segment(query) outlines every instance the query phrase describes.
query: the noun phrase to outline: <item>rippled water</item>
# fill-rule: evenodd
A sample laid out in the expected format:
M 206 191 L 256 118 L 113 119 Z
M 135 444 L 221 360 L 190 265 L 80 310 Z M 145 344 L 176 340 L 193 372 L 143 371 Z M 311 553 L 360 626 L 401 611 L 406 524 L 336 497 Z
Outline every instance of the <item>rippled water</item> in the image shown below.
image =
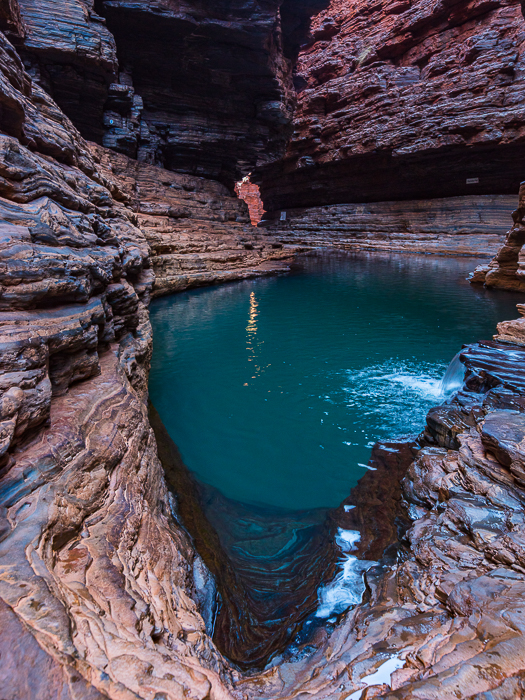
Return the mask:
M 154 351 L 150 383 L 151 398 L 187 464 L 201 480 L 212 485 L 234 500 L 291 508 L 310 508 L 338 505 L 361 476 L 375 440 L 421 431 L 427 409 L 443 400 L 441 377 L 462 344 L 492 337 L 497 321 L 517 316 L 515 308 L 521 297 L 513 293 L 488 291 L 471 287 L 464 278 L 479 260 L 403 255 L 325 253 L 300 258 L 291 275 L 235 283 L 192 291 L 159 300 L 153 303 Z

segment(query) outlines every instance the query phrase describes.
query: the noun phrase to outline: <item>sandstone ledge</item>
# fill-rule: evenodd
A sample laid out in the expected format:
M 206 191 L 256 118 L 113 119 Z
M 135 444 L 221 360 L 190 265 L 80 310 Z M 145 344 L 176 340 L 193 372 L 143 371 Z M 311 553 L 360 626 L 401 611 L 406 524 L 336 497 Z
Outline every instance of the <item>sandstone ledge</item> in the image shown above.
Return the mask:
M 500 195 L 483 195 L 479 196 L 442 198 L 428 200 L 383 202 L 333 205 L 328 206 L 285 210 L 286 220 L 281 222 L 278 211 L 276 218 L 262 222 L 259 226 L 284 244 L 334 247 L 351 250 L 397 251 L 486 257 L 493 256 L 501 246 L 504 236 L 504 222 L 514 210 L 516 201 L 514 196 Z

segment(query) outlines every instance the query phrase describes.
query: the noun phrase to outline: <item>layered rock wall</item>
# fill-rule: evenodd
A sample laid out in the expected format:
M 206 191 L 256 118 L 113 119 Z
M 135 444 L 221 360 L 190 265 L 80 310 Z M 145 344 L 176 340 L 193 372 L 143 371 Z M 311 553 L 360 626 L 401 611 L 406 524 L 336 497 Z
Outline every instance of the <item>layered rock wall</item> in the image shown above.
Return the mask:
M 524 73 L 523 52 L 525 36 L 519 0 L 476 0 L 385 2 L 332 0 L 328 9 L 318 14 L 312 22 L 312 40 L 301 48 L 295 76 L 299 100 L 294 118 L 294 133 L 283 160 L 268 165 L 257 174 L 267 211 L 331 204 L 516 192 L 522 176 L 523 140 L 525 124 L 522 103 Z
M 193 0 L 122 1 L 118 0 L 20 0 L 20 12 L 24 30 L 17 43 L 30 74 L 46 89 L 85 137 L 145 162 L 177 171 L 220 180 L 233 192 L 233 184 L 255 166 L 281 154 L 289 131 L 295 98 L 291 77 L 292 63 L 309 27 L 309 16 L 326 4 L 325 0 L 310 0 L 307 4 L 291 0 L 219 2 L 206 6 Z
M 515 208 L 516 196 L 498 195 L 482 195 L 475 197 L 459 197 L 440 199 L 349 204 L 286 210 L 277 213 L 277 218 L 261 223 L 266 231 L 285 245 L 320 246 L 336 247 L 351 250 L 396 250 L 400 251 L 489 257 L 497 252 L 504 240 L 504 222 Z
M 215 597 L 214 584 L 181 522 L 176 497 L 168 492 L 147 413 L 147 374 L 152 341 L 147 306 L 151 295 L 206 282 L 260 273 L 262 261 L 284 255 L 278 243 L 258 239 L 248 223 L 246 205 L 232 198 L 220 183 L 170 172 L 88 145 L 56 104 L 26 71 L 14 47 L 0 34 L 0 212 L 2 216 L 0 248 L 0 636 L 2 698 L 36 697 L 84 700 L 273 698 L 347 698 L 365 689 L 365 697 L 412 698 L 520 697 L 525 692 L 524 545 L 525 426 L 523 322 L 500 324 L 498 342 L 481 343 L 462 351 L 468 379 L 455 400 L 433 410 L 417 446 L 382 445 L 373 455 L 379 485 L 371 475 L 346 505 L 357 505 L 355 514 L 343 508 L 332 516 L 334 524 L 363 530 L 363 556 L 378 558 L 397 535 L 400 544 L 367 573 L 364 600 L 263 671 L 242 674 L 223 658 L 211 640 Z M 489 4 L 446 3 L 453 18 L 463 8 L 468 19 L 498 16 L 502 28 L 517 6 L 490 0 Z M 11 2 L 1 19 L 20 40 L 24 32 Z M 385 490 L 387 472 L 400 479 L 411 462 L 403 487 Z M 91 36 L 92 6 L 85 2 L 80 26 Z M 44 65 L 36 47 L 24 54 L 32 71 Z M 401 3 L 389 7 L 395 22 L 411 9 Z M 427 39 L 424 11 L 418 28 Z M 290 14 L 287 21 L 300 28 L 301 22 Z M 386 511 L 395 521 L 384 523 Z
M 116 107 L 106 112 L 105 125 L 108 130 L 103 143 L 137 156 L 141 160 L 178 171 L 219 179 L 230 187 L 258 161 L 280 151 L 292 116 L 294 96 L 291 78 L 291 62 L 284 56 L 278 2 L 273 0 L 262 5 L 252 0 L 240 3 L 218 2 L 211 7 L 189 1 L 175 3 L 165 0 L 152 3 L 138 0 L 132 3 L 118 0 L 104 0 L 98 5 L 117 41 L 121 71 L 120 85 L 131 86 L 142 101 L 140 119 L 134 121 Z M 131 152 L 130 143 L 135 140 L 135 153 Z
M 224 185 L 216 181 L 175 173 L 130 159 L 123 155 L 92 145 L 91 149 L 103 170 L 110 176 L 116 177 L 123 190 L 129 197 L 127 208 L 136 213 L 134 220 L 144 234 L 151 251 L 151 263 L 155 278 L 152 294 L 158 296 L 198 286 L 258 276 L 288 270 L 287 263 L 298 249 L 296 245 L 284 245 L 265 231 L 260 231 L 251 225 L 247 206 L 243 200 L 231 195 Z
M 491 262 L 477 267 L 470 277 L 471 284 L 483 284 L 487 287 L 521 291 L 525 289 L 525 261 L 522 250 L 525 242 L 525 226 L 523 219 L 525 212 L 525 183 L 522 183 L 520 189 L 518 207 L 512 214 L 513 225 L 508 232 L 504 241 Z
M 229 698 L 224 681 L 231 670 L 208 636 L 214 612 L 214 584 L 178 518 L 175 499 L 168 493 L 147 413 L 147 378 L 152 341 L 147 308 L 155 282 L 155 270 L 172 266 L 179 288 L 225 276 L 244 276 L 265 257 L 250 236 L 246 205 L 232 196 L 218 183 L 174 174 L 137 163 L 87 144 L 59 108 L 24 70 L 14 47 L 0 34 L 2 128 L 0 136 L 0 331 L 2 348 L 0 370 L 0 639 L 2 695 L 8 700 L 31 697 L 75 699 L 154 697 Z M 147 240 L 159 244 L 162 230 L 165 262 L 159 263 Z M 192 244 L 191 265 L 184 264 Z
M 18 0 L 21 18 L 24 26 L 24 39 L 18 43 L 28 71 L 38 84 L 45 89 L 86 138 L 99 141 L 103 134 L 103 111 L 110 84 L 117 81 L 118 67 L 115 40 L 105 25 L 105 20 L 96 13 L 93 0 Z

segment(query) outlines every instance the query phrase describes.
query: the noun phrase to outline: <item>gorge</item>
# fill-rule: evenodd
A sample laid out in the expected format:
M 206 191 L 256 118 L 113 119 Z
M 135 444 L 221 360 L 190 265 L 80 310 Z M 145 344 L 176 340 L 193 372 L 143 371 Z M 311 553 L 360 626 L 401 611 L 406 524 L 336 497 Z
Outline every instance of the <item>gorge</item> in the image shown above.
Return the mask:
M 512 319 L 522 291 L 525 191 L 519 193 L 524 119 L 521 97 L 525 22 L 519 0 L 282 0 L 5 0 L 0 6 L 1 397 L 0 408 L 0 695 L 3 700 L 183 699 L 516 698 L 525 694 L 524 544 L 525 318 Z M 363 424 L 367 441 L 352 453 L 353 475 L 329 492 L 341 452 L 328 465 L 308 444 L 319 435 L 309 421 L 298 420 L 306 434 L 299 494 L 287 483 L 258 482 L 255 467 L 227 484 L 226 464 L 243 443 L 238 434 L 228 438 L 220 405 L 235 405 L 220 381 L 199 375 L 203 354 L 213 350 L 212 372 L 241 378 L 249 360 L 260 369 L 298 352 L 286 339 L 286 317 L 303 325 L 295 335 L 307 363 L 323 355 L 315 343 L 343 352 L 349 342 L 336 335 L 345 321 L 362 334 L 340 367 L 349 370 L 357 417 L 372 407 L 377 428 Z M 398 381 L 412 369 L 388 364 L 401 340 L 410 348 L 427 328 L 429 344 L 427 361 L 434 381 L 456 353 L 462 382 L 451 397 L 410 395 L 386 407 L 383 384 L 366 399 L 358 372 L 370 366 Z M 258 454 L 260 472 L 284 478 L 295 448 L 286 426 L 276 429 L 293 410 L 273 405 L 265 431 L 271 452 Z M 194 369 L 176 354 L 176 369 L 207 410 L 191 404 L 187 388 L 161 398 L 168 384 L 159 370 L 179 342 Z M 234 185 L 248 176 L 261 190 L 265 221 L 255 228 Z M 242 361 L 220 317 L 242 298 Z M 217 452 L 213 479 L 191 457 L 187 444 Z M 178 453 L 168 412 L 175 410 L 193 435 Z M 250 376 L 236 411 L 250 425 Z M 256 336 L 272 318 L 275 341 L 262 349 Z M 315 396 L 329 396 L 329 377 L 318 374 Z M 368 339 L 385 344 L 378 361 L 365 345 Z M 195 315 L 185 344 L 183 310 Z M 350 430 L 348 414 L 342 411 L 335 430 Z M 327 472 L 316 489 L 312 468 Z M 318 332 L 303 333 L 309 313 Z M 299 402 L 305 398 L 295 385 L 288 393 Z M 289 369 L 279 379 L 300 383 Z M 360 377 L 369 390 L 374 374 Z

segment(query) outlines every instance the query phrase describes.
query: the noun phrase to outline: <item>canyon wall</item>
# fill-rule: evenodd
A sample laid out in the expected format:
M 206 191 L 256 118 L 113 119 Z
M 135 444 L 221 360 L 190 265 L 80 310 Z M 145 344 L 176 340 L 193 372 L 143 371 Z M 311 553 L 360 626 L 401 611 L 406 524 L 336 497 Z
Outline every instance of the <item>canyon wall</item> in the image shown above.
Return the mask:
M 514 194 L 522 178 L 523 142 L 525 123 L 523 108 L 525 29 L 519 0 L 416 0 L 395 2 L 334 0 L 312 20 L 311 40 L 301 47 L 294 79 L 299 96 L 293 123 L 294 132 L 283 159 L 267 164 L 256 173 L 267 211 L 334 204 L 490 194 Z
M 2 104 L 8 104 L 19 119 L 2 125 L 21 137 L 1 135 L 2 282 L 0 299 L 2 347 L 0 562 L 2 693 L 6 698 L 35 697 L 71 698 L 128 697 L 140 691 L 151 665 L 166 664 L 174 685 L 197 688 L 204 697 L 215 673 L 196 672 L 191 659 L 185 664 L 176 660 L 173 651 L 160 652 L 166 623 L 184 649 L 208 644 L 210 668 L 220 668 L 220 657 L 206 641 L 192 571 L 199 562 L 184 531 L 175 525 L 146 409 L 147 373 L 151 348 L 151 330 L 146 309 L 153 281 L 147 241 L 125 205 L 126 194 L 101 172 L 82 138 L 53 102 L 26 75 L 15 52 L 2 35 Z M 152 682 L 161 693 L 162 680 Z
M 288 121 L 289 64 L 305 32 L 305 15 L 291 4 L 282 6 L 283 33 L 276 22 L 276 4 L 218 3 L 216 13 L 172 2 L 62 0 L 51 3 L 3 3 L 0 22 L 21 53 L 0 33 L 0 277 L 0 424 L 0 682 L 5 700 L 35 697 L 52 700 L 182 700 L 266 699 L 375 697 L 396 698 L 512 698 L 525 693 L 524 584 L 525 385 L 522 320 L 500 324 L 498 340 L 463 349 L 467 384 L 453 401 L 432 411 L 418 443 L 375 447 L 370 475 L 331 518 L 332 527 L 353 527 L 363 532 L 363 557 L 370 558 L 363 601 L 260 672 L 243 673 L 222 656 L 212 641 L 216 586 L 182 522 L 176 493 L 169 493 L 147 412 L 147 378 L 152 339 L 147 307 L 151 296 L 201 284 L 265 273 L 294 250 L 249 225 L 246 205 L 231 195 L 232 180 L 284 138 Z M 364 47 L 355 71 L 368 78 L 393 70 L 410 77 L 415 63 L 395 64 L 396 55 L 406 56 L 418 31 L 423 40 L 412 49 L 434 48 L 444 72 L 423 61 L 421 71 L 442 90 L 471 71 L 482 83 L 479 101 L 485 106 L 490 89 L 496 108 L 481 130 L 444 137 L 446 109 L 433 124 L 440 154 L 447 154 L 453 173 L 425 197 L 452 186 L 463 161 L 457 154 L 491 154 L 504 97 L 512 114 L 501 138 L 515 154 L 509 182 L 519 167 L 519 124 L 512 101 L 520 71 L 477 69 L 519 42 L 516 2 L 367 3 L 357 15 L 367 28 L 379 11 L 398 30 L 370 45 L 386 51 L 372 64 Z M 202 89 L 228 82 L 224 75 L 238 76 L 239 65 L 223 67 L 232 41 L 246 51 L 254 43 L 251 98 L 263 107 L 246 115 L 247 96 L 226 89 L 224 103 L 211 115 L 211 100 L 184 101 L 191 91 L 186 85 L 204 59 L 219 66 L 202 72 Z M 489 45 L 475 44 L 467 69 L 456 76 L 445 58 L 455 36 L 462 47 L 473 37 L 475 19 L 483 31 L 490 26 Z M 155 69 L 159 56 L 180 46 L 181 85 L 167 62 Z M 322 13 L 316 21 L 316 41 L 330 46 L 331 25 Z M 86 142 L 65 113 L 90 137 L 114 145 L 122 154 Z M 300 178 L 279 184 L 287 198 L 297 183 L 297 206 L 303 206 Z M 404 40 L 394 41 L 404 20 L 412 22 Z M 167 80 L 168 93 L 155 93 L 157 76 Z M 487 220 L 478 235 L 489 237 L 495 222 Z M 380 200 L 394 199 L 394 191 L 382 188 Z M 506 162 L 507 146 L 498 143 L 500 162 Z M 101 131 L 98 119 L 105 111 L 109 129 Z M 415 80 L 403 95 L 417 94 Z M 418 144 L 413 163 L 426 151 Z M 168 102 L 180 111 L 162 113 Z M 399 186 L 390 172 L 384 183 Z M 282 52 L 268 50 L 282 40 Z M 343 191 L 334 179 L 334 197 Z M 385 488 L 395 474 L 395 488 Z
M 0 34 L 0 101 L 3 132 L 0 136 L 1 281 L 0 292 L 1 369 L 0 432 L 0 641 L 2 697 L 12 700 L 28 697 L 85 699 L 147 697 L 229 697 L 221 677 L 232 672 L 208 636 L 214 612 L 215 585 L 179 520 L 175 500 L 167 489 L 147 411 L 147 379 L 152 342 L 147 306 L 152 295 L 213 281 L 261 274 L 260 266 L 268 257 L 283 257 L 282 246 L 264 243 L 249 222 L 247 207 L 218 182 L 167 172 L 85 142 L 70 121 L 25 70 L 13 46 Z
M 91 144 L 90 148 L 102 171 L 109 177 L 115 177 L 127 198 L 127 208 L 135 213 L 134 220 L 143 233 L 150 248 L 150 259 L 155 278 L 152 290 L 153 297 L 193 287 L 280 272 L 289 269 L 287 264 L 298 249 L 295 245 L 285 245 L 251 225 L 247 206 L 243 200 L 231 195 L 226 187 L 217 181 L 176 173 L 133 160 L 124 155 Z
M 489 257 L 496 254 L 504 241 L 505 221 L 509 221 L 516 205 L 516 197 L 508 195 L 479 195 L 425 200 L 329 205 L 318 207 L 285 210 L 280 217 L 265 221 L 261 225 L 279 241 L 286 245 L 328 246 L 351 250 L 391 250 L 412 252 Z
M 86 137 L 145 162 L 181 172 L 220 180 L 232 190 L 234 183 L 249 172 L 252 167 L 282 153 L 291 121 L 295 97 L 291 77 L 292 60 L 309 25 L 310 13 L 326 4 L 323 0 L 311 0 L 307 3 L 284 0 L 281 16 L 279 0 L 261 3 L 251 0 L 232 2 L 221 0 L 208 5 L 192 0 L 121 0 L 19 0 L 26 35 L 17 43 L 28 69 Z
M 512 214 L 513 224 L 503 243 L 490 263 L 478 266 L 469 278 L 472 284 L 483 284 L 488 287 L 520 291 L 525 290 L 525 259 L 522 251 L 525 240 L 525 226 L 523 219 L 525 212 L 525 183 L 521 183 L 519 195 L 518 207 Z

